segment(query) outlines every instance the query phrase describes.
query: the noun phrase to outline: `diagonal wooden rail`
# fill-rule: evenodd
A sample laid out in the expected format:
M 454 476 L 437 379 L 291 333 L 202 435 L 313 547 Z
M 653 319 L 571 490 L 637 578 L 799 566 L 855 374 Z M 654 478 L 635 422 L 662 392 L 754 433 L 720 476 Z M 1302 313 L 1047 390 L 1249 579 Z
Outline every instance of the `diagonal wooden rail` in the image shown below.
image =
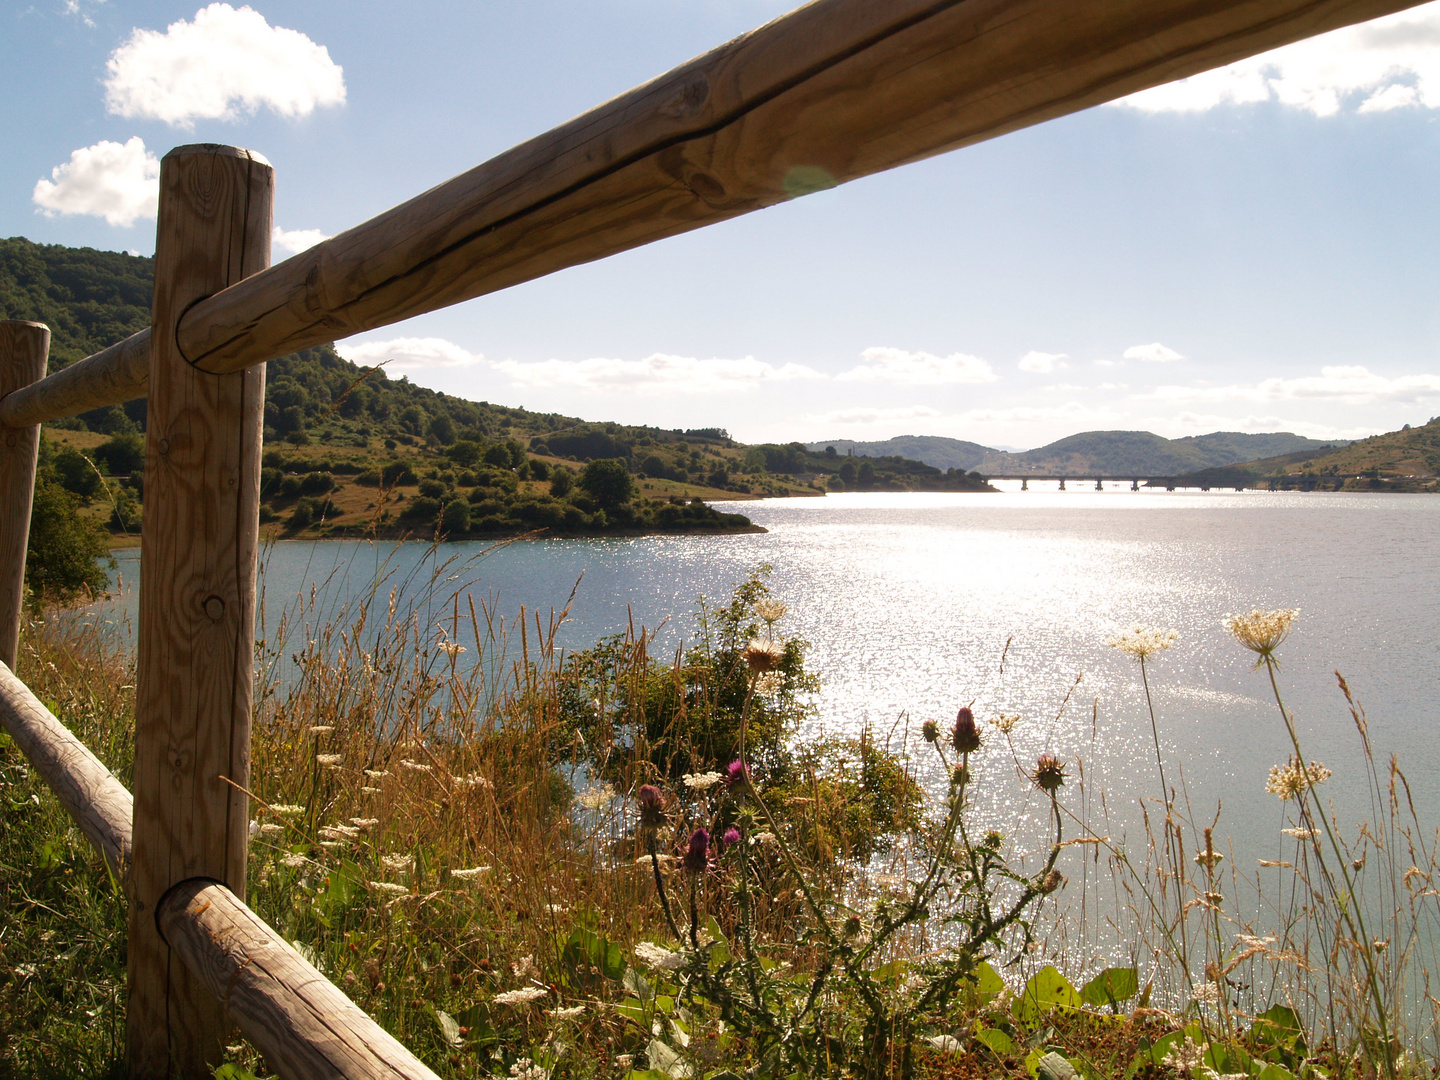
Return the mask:
M 200 301 L 184 314 L 177 331 L 180 351 L 197 368 L 219 374 L 385 325 L 886 169 L 974 143 L 1243 58 L 1309 36 L 1414 6 L 1419 0 L 912 0 L 816 0 L 272 268 Z M 80 400 L 88 407 L 144 393 L 134 337 L 125 356 L 108 350 L 0 403 L 0 421 L 11 426 L 60 418 Z

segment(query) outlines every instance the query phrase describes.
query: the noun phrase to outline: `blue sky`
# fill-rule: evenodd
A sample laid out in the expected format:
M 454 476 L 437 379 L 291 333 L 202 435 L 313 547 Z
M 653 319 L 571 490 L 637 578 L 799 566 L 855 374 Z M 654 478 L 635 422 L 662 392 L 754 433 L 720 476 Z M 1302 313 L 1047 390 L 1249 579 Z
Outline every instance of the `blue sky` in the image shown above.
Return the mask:
M 339 343 L 344 354 L 458 395 L 574 415 L 672 427 L 722 426 L 746 441 L 940 434 L 1006 447 L 1031 447 L 1080 430 L 1141 427 L 1172 437 L 1224 429 L 1352 438 L 1440 415 L 1440 215 L 1440 3 L 1177 84 L 499 293 Z M 214 140 L 260 150 L 277 168 L 277 262 L 308 239 L 338 232 L 789 9 L 769 0 L 610 0 L 231 5 L 110 0 L 22 0 L 0 15 L 9 50 L 0 77 L 0 235 L 142 253 L 153 251 L 155 160 L 176 144 Z

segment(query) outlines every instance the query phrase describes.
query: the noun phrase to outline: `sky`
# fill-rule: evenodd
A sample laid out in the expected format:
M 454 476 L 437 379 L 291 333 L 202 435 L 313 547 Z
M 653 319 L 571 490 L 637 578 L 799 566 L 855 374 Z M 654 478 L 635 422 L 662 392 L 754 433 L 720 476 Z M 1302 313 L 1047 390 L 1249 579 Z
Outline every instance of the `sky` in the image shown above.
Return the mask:
M 338 342 L 342 356 L 462 397 L 583 417 L 673 428 L 722 427 L 746 442 L 941 435 L 1019 450 L 1092 429 L 1146 429 L 1171 438 L 1223 430 L 1354 438 L 1426 421 L 1440 410 L 1440 3 L 1433 3 L 1045 124 Z M 277 169 L 275 261 L 372 216 L 790 9 L 775 0 L 438 0 L 209 4 L 115 0 L 11 0 L 0 14 L 7 52 L 0 83 L 0 237 L 152 254 L 159 157 L 176 144 L 216 141 L 260 151 Z

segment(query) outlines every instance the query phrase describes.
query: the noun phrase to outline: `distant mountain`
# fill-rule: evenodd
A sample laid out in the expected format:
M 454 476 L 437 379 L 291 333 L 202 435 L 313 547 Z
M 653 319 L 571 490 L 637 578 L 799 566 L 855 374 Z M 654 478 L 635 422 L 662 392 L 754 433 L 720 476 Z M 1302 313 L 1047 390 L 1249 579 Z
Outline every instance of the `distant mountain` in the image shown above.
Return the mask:
M 976 443 L 936 436 L 900 436 L 885 441 L 863 442 L 841 439 L 805 444 L 808 451 L 824 453 L 828 447 L 833 447 L 838 455 L 877 458 L 896 456 L 921 462 L 942 469 L 960 469 L 968 472 L 975 469 L 984 459 L 999 452 Z
M 1403 477 L 1434 477 L 1440 474 L 1440 417 L 1435 417 L 1426 424 L 1414 427 L 1407 425 L 1402 429 L 1355 441 L 1324 455 L 1318 455 L 1304 462 L 1303 467 L 1290 467 L 1286 472 L 1313 472 L 1318 475 L 1354 475 L 1377 472 L 1380 476 Z
M 833 445 L 838 453 L 872 457 L 895 453 L 943 468 L 960 468 L 988 475 L 1025 474 L 1179 475 L 1279 455 L 1311 452 L 1335 445 L 1286 433 L 1251 434 L 1235 432 L 1220 432 L 1171 440 L 1146 431 L 1097 431 L 1076 434 L 1036 449 L 1014 453 L 987 448 L 971 442 L 940 437 L 904 436 L 880 442 L 837 440 L 808 444 L 817 451 Z

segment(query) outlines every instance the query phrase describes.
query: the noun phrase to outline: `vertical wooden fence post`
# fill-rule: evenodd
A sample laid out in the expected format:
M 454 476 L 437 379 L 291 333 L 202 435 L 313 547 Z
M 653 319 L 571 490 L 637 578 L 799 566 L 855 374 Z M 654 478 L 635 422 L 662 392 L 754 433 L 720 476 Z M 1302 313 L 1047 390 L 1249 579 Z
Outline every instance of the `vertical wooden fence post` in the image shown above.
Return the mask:
M 156 905 L 169 888 L 189 878 L 206 877 L 221 881 L 244 900 L 248 801 L 219 777 L 249 786 L 256 564 L 264 366 L 221 377 L 194 370 L 179 350 L 174 328 L 190 304 L 269 266 L 274 172 L 261 156 L 231 147 L 206 144 L 178 147 L 161 164 L 146 442 L 145 520 L 142 535 L 137 668 L 134 846 L 130 883 L 128 1050 L 131 1080 L 210 1077 L 229 1026 L 222 1008 L 165 945 L 156 928 Z
M 39 424 L 19 429 L 0 425 L 0 660 L 13 669 L 17 657 L 24 574 L 40 432 Z M 44 377 L 51 334 L 48 327 L 37 322 L 5 321 L 0 322 L 0 398 Z

